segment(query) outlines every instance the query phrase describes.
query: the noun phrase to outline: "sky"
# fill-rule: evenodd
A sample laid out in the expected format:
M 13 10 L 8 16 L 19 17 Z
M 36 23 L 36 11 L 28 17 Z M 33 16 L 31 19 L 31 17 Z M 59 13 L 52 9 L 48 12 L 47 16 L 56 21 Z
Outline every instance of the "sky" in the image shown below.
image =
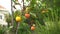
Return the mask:
M 9 12 L 10 14 L 11 12 L 11 0 L 0 0 L 0 5 L 6 8 Z M 19 8 L 20 10 L 19 6 L 16 6 L 18 10 Z M 20 2 L 21 2 L 21 0 L 17 0 Z
M 11 13 L 11 0 L 0 0 L 0 5 L 4 7 Z M 22 1 L 23 0 L 18 0 L 21 5 L 22 6 L 23 6 Z M 20 6 L 16 6 L 17 8 L 18 9 L 22 9 L 18 7 Z M 26 5 L 28 4 L 27 2 Z
M 0 0 L 0 5 L 4 7 L 11 13 L 11 0 Z

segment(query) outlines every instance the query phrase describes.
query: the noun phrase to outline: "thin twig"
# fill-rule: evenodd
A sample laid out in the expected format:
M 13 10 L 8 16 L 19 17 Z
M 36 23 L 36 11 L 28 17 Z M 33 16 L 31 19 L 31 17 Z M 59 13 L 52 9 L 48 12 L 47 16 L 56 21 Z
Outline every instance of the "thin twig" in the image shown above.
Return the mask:
M 18 34 L 19 23 L 17 23 L 16 30 L 16 34 Z

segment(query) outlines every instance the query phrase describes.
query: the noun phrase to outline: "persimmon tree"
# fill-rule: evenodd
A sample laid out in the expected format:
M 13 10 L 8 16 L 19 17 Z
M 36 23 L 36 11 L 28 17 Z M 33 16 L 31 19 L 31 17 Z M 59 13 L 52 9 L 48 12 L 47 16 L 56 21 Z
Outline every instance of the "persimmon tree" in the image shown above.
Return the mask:
M 57 17 L 58 17 L 58 11 L 57 10 L 60 10 L 57 8 L 58 7 L 58 5 L 56 5 L 57 2 L 55 2 L 56 0 L 22 0 L 23 5 L 21 6 L 21 3 L 20 4 L 18 0 L 12 0 L 12 2 L 14 2 L 15 5 L 12 5 L 14 9 L 16 9 L 16 11 L 13 10 L 13 12 L 12 13 L 13 15 L 12 16 L 13 16 L 13 26 L 14 26 L 14 29 L 13 30 L 14 30 L 14 32 L 16 32 L 16 34 L 35 34 L 36 33 L 36 34 L 40 34 L 41 33 L 41 34 L 47 34 L 47 32 L 50 32 L 48 34 L 52 34 L 53 30 L 54 32 L 57 32 L 53 29 L 53 27 L 56 28 L 57 27 L 58 28 L 59 28 L 58 25 L 57 25 L 58 23 L 57 22 L 58 22 L 58 18 Z M 15 5 L 19 5 L 20 6 L 21 10 L 17 10 L 17 9 Z M 51 23 L 51 25 L 49 26 L 48 25 Z M 48 21 L 50 21 L 50 23 Z M 46 22 L 48 22 L 48 24 Z M 52 22 L 54 22 L 54 23 L 52 23 Z M 20 25 L 18 26 L 18 24 Z M 54 27 L 56 25 L 56 27 Z M 19 17 L 16 17 L 19 16 Z M 51 30 L 51 31 L 48 30 Z M 53 21 L 51 22 L 51 21 Z M 52 25 L 52 24 L 54 24 Z M 50 27 L 50 26 L 52 26 Z M 49 28 L 51 28 L 49 29 Z M 46 30 L 44 31 L 44 30 Z M 43 32 L 45 32 L 43 33 Z M 51 32 L 52 31 L 52 32 Z M 55 33 L 54 33 L 55 34 Z

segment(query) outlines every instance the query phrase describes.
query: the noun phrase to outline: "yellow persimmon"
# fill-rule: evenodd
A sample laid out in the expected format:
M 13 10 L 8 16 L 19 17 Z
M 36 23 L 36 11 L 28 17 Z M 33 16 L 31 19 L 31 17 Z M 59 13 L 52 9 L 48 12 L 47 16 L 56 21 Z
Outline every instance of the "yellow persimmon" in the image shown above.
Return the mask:
M 16 19 L 17 22 L 20 22 L 21 21 L 21 17 L 19 16 L 17 16 Z

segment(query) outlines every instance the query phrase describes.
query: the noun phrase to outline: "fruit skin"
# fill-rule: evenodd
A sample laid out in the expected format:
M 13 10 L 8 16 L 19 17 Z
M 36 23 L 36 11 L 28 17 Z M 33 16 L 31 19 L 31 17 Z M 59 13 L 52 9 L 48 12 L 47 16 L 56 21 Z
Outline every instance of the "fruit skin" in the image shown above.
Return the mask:
M 26 13 L 25 16 L 26 18 L 30 18 L 30 14 Z
M 34 31 L 35 30 L 35 26 L 31 26 L 31 30 Z
M 17 16 L 16 19 L 17 22 L 20 22 L 21 21 L 21 17 L 19 16 Z

